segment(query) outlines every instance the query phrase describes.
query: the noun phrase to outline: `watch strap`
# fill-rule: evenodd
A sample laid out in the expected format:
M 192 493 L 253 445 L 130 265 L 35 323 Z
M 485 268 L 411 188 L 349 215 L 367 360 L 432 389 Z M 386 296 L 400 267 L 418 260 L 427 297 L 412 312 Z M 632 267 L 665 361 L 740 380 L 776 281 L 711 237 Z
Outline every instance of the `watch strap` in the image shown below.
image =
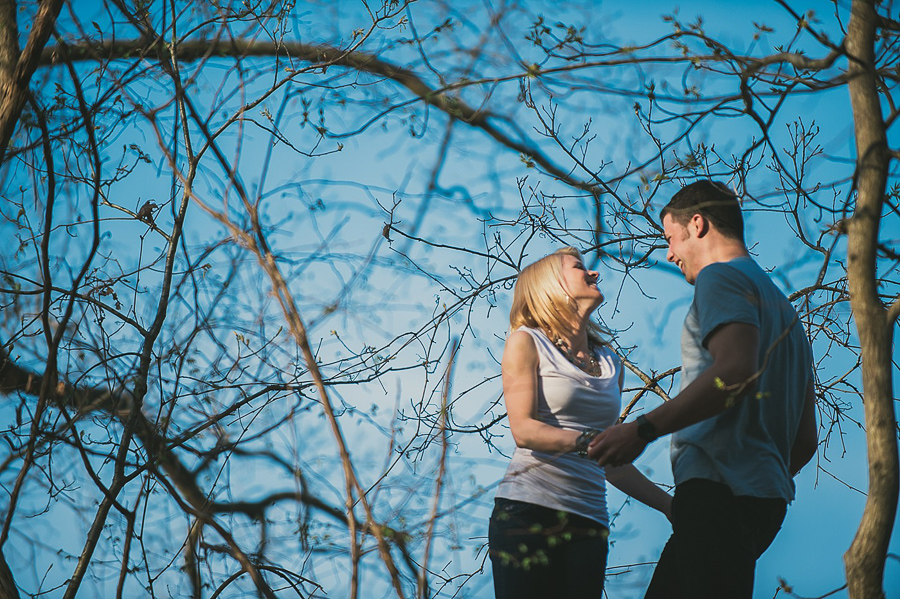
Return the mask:
M 660 436 L 652 422 L 650 422 L 643 413 L 635 419 L 637 426 L 637 432 L 638 436 L 649 443 L 655 440 Z

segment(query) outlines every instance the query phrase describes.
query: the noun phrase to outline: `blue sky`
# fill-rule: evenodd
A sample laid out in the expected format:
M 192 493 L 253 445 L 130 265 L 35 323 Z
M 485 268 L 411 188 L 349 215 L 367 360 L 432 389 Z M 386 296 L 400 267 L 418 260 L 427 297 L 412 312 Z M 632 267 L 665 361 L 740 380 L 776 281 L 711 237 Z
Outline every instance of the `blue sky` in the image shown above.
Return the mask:
M 442 115 L 417 104 L 391 112 L 357 135 L 342 136 L 364 124 L 378 100 L 371 79 L 349 84 L 332 70 L 335 83 L 348 85 L 343 103 L 313 86 L 320 74 L 303 79 L 278 126 L 299 149 L 332 152 L 313 158 L 274 144 L 261 125 L 280 110 L 282 96 L 275 95 L 248 113 L 245 132 L 222 137 L 222 145 L 250 190 L 262 187 L 266 217 L 275 230 L 271 236 L 324 359 L 338 360 L 364 344 L 374 345 L 409 366 L 428 354 L 426 345 L 398 349 L 395 335 L 420 327 L 473 281 L 513 276 L 513 269 L 461 251 L 381 235 L 387 208 L 399 200 L 394 219 L 399 229 L 411 232 L 435 165 L 446 122 Z M 558 247 L 559 241 L 538 234 L 524 246 L 528 224 L 514 223 L 529 201 L 531 218 L 542 213 L 530 192 L 560 195 L 552 203 L 555 217 L 566 220 L 570 243 L 587 245 L 592 216 L 589 201 L 525 165 L 515 153 L 500 150 L 482 133 L 458 124 L 436 182 L 437 190 L 416 234 L 438 245 L 495 252 L 498 245 L 527 252 L 529 262 Z M 776 542 L 759 562 L 755 598 L 774 597 L 782 578 L 802 597 L 818 597 L 843 585 L 842 555 L 852 539 L 863 507 L 866 482 L 863 433 L 848 419 L 816 456 L 819 468 L 808 467 L 797 478 L 798 493 Z M 650 268 L 625 275 L 612 259 L 600 260 L 601 286 L 608 298 L 598 315 L 617 332 L 616 343 L 642 368 L 661 371 L 678 364 L 678 339 L 692 290 L 666 262 L 661 248 L 650 256 Z M 456 434 L 450 456 L 451 472 L 441 507 L 451 513 L 445 520 L 434 564 L 452 574 L 472 571 L 482 563 L 491 497 L 514 444 L 503 423 L 494 426 L 490 447 L 476 434 Z M 414 370 L 385 377 L 381 383 L 334 388 L 335 397 L 350 413 L 344 423 L 363 476 L 374 485 L 390 454 L 389 441 L 414 443 L 422 431 L 400 416 L 413 414 L 417 401 L 432 405 L 439 393 L 445 354 L 431 373 Z M 596 138 L 585 154 L 594 166 L 608 160 L 610 173 L 649 159 L 655 151 L 636 118 L 633 103 L 649 111 L 647 100 L 597 92 L 594 70 L 565 82 L 584 86 L 568 94 L 550 82 L 534 81 L 533 91 L 539 110 L 557 106 L 561 137 L 575 135 L 589 118 Z M 455 423 L 462 428 L 483 425 L 500 414 L 498 374 L 510 297 L 509 289 L 499 285 L 436 330 L 437 347 L 469 324 L 453 382 Z M 587 40 L 635 43 L 670 33 L 673 3 L 525 2 L 526 8 L 545 15 L 547 22 L 584 23 Z M 608 588 L 611 597 L 640 597 L 668 533 L 668 522 L 640 505 L 628 504 L 615 519 Z M 789 101 L 772 130 L 777 145 L 787 145 L 794 120 L 818 126 L 826 154 L 812 166 L 810 177 L 840 181 L 852 156 L 851 127 L 844 90 Z M 817 265 L 799 246 L 787 220 L 755 201 L 748 203 L 748 236 L 755 256 L 786 290 L 804 287 L 816 278 Z M 678 16 L 686 24 L 703 14 L 706 31 L 746 50 L 755 21 L 775 28 L 771 40 L 789 38 L 795 28 L 788 13 L 771 2 L 697 2 L 681 6 Z M 172 184 L 150 128 L 128 127 L 118 133 L 109 155 L 134 142 L 152 157 L 129 178 L 109 188 L 109 199 L 136 211 L 148 198 L 164 204 Z M 238 320 L 222 344 L 237 345 L 233 333 L 270 337 L 282 323 L 258 268 L 239 251 L 242 283 L 227 315 Z M 296 430 L 277 430 L 266 441 L 293 451 L 318 468 L 314 483 L 335 498 L 342 494 L 332 443 L 320 420 L 299 417 Z M 536 133 L 538 113 L 516 104 L 517 80 L 462 91 L 465 100 L 510 111 L 511 120 L 497 123 L 503 131 L 528 137 L 562 166 L 570 159 Z M 399 520 L 419 514 L 432 488 L 436 457 L 433 449 L 396 467 L 421 486 L 406 489 L 407 479 L 389 477 L 381 493 L 387 513 Z M 103 209 L 110 220 L 104 242 L 116 258 L 107 268 L 125 270 L 161 255 L 164 239 L 114 210 Z M 298 3 L 294 30 L 300 39 L 328 40 L 352 30 L 360 17 L 358 4 Z M 677 151 L 702 143 L 725 156 L 741 151 L 756 132 L 746 119 L 723 117 L 695 128 Z M 651 81 L 678 97 L 682 81 L 697 81 L 707 93 L 733 93 L 735 83 L 686 69 L 677 73 L 648 67 L 640 72 L 615 71 L 622 81 Z M 52 562 L 52 549 L 29 544 L 28 533 L 71 529 L 70 550 L 77 553 L 81 515 L 57 506 L 50 521 L 32 522 L 14 542 L 23 548 L 20 559 Z M 236 485 L 216 487 L 223 494 L 258 496 L 272 489 L 282 472 L 266 464 L 234 474 Z M 486 50 L 479 67 L 492 74 L 513 51 L 526 58 L 538 56 L 525 40 L 522 19 L 508 29 L 509 46 L 497 42 Z M 218 63 L 205 72 L 197 96 L 216 126 L 244 100 L 238 97 L 212 110 L 226 68 Z M 483 31 L 485 3 L 452 3 L 457 40 L 470 41 Z M 227 237 L 226 232 L 193 206 L 185 243 L 194 250 Z M 671 483 L 666 438 L 654 443 L 637 462 L 655 481 Z M 763 160 L 748 179 L 748 191 L 763 202 L 779 202 L 778 182 Z M 220 170 L 212 166 L 201 175 L 197 192 L 210 203 L 234 197 Z M 818 376 L 824 381 L 849 368 L 850 355 L 829 348 L 821 335 L 815 348 L 822 360 Z M 650 196 L 640 177 L 650 181 L 660 168 L 651 160 L 643 171 L 622 180 L 619 196 L 638 203 Z M 323 140 L 298 117 L 301 99 L 310 98 L 313 122 L 320 104 L 331 135 Z M 346 577 L 335 562 L 315 562 L 318 578 L 339 597 Z M 154 275 L 148 272 L 140 282 L 152 293 L 134 295 L 134 313 L 144 321 L 152 315 Z M 465 583 L 463 597 L 491 597 L 488 570 Z M 432 27 L 437 4 L 418 3 L 411 12 L 420 33 Z M 795 4 L 800 13 L 813 6 L 827 31 L 836 31 L 831 2 Z M 889 559 L 885 587 L 890 598 L 900 598 L 900 559 Z M 225 277 L 234 254 L 214 253 L 203 276 Z M 409 60 L 426 74 L 428 68 L 405 45 L 387 52 L 391 60 Z M 431 65 L 454 72 L 460 66 L 436 43 Z M 654 214 L 679 186 L 666 181 L 651 200 Z M 802 213 L 801 223 L 813 230 L 827 226 L 813 209 Z M 900 240 L 900 221 L 886 218 L 885 240 Z M 251 96 L 268 86 L 270 74 L 262 67 L 259 80 L 247 89 Z M 375 51 L 396 32 L 377 33 L 364 49 Z M 169 91 L 150 82 L 150 100 L 162 102 Z M 678 131 L 679 124 L 659 123 L 661 138 Z M 177 517 L 166 524 L 176 539 L 182 523 Z M 613 489 L 609 505 L 622 506 L 626 500 Z M 178 317 L 190 322 L 189 306 L 178 306 Z M 895 532 L 891 552 L 900 556 L 900 536 Z M 71 194 L 73 216 L 80 207 L 77 190 Z M 66 569 L 57 567 L 50 575 L 65 580 Z M 29 183 L 21 165 L 15 181 Z M 848 416 L 862 419 L 858 403 Z M 279 354 L 285 365 L 297 357 Z M 392 100 L 407 99 L 400 89 Z M 84 503 L 95 498 L 85 489 Z M 3 420 L 14 418 L 9 406 Z

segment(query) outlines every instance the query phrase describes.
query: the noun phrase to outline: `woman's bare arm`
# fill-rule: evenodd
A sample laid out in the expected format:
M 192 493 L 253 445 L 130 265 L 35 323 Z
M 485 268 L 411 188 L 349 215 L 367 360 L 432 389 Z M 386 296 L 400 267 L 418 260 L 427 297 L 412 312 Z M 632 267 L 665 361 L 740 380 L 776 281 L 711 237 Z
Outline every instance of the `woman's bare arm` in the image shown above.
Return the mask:
M 511 334 L 507 341 L 502 360 L 502 372 L 503 390 L 511 431 L 518 447 L 550 453 L 566 453 L 574 450 L 579 431 L 561 429 L 537 420 L 538 370 L 539 358 L 534 341 L 526 331 L 518 331 Z

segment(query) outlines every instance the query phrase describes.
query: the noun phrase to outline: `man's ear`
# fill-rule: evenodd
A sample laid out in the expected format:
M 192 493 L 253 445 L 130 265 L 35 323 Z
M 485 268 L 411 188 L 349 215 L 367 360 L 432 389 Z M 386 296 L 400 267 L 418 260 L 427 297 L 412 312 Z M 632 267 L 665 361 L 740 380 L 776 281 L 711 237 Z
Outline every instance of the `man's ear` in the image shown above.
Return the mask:
M 703 237 L 710 231 L 710 223 L 704 216 L 698 213 L 693 215 L 688 224 L 696 231 L 696 235 L 699 239 Z

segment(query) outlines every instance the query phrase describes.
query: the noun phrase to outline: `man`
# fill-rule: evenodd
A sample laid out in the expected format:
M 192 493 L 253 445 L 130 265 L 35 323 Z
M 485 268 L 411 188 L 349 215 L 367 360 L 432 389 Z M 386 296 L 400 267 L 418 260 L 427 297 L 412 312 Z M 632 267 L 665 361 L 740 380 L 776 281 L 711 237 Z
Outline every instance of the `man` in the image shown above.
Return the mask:
M 678 396 L 631 422 L 609 428 L 593 440 L 588 454 L 602 465 L 631 463 L 655 438 L 672 432 L 671 458 L 676 486 L 672 510 L 673 533 L 662 554 L 644 599 L 751 598 L 756 560 L 771 543 L 782 523 L 787 503 L 794 499 L 793 476 L 813 457 L 817 446 L 811 347 L 792 305 L 748 254 L 743 235 L 743 221 L 737 197 L 719 182 L 699 181 L 681 189 L 660 214 L 668 247 L 667 260 L 676 264 L 696 292 L 682 332 L 682 386 Z

